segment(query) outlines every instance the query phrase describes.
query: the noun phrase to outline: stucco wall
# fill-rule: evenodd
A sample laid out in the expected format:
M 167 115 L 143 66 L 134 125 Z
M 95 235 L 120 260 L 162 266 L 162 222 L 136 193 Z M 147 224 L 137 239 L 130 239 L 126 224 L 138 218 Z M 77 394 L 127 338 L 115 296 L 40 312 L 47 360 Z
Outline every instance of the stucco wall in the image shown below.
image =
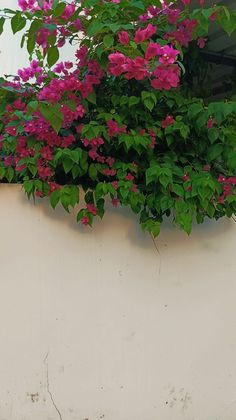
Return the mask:
M 141 233 L 135 218 L 127 211 L 110 209 L 103 221 L 97 223 L 93 230 L 79 227 L 74 221 L 73 215 L 67 216 L 61 208 L 54 212 L 44 200 L 35 205 L 27 200 L 19 186 L 0 185 L 0 274 L 0 420 L 7 420 L 130 420 L 235 420 L 236 416 L 236 263 L 235 259 L 236 227 L 234 221 L 224 220 L 218 223 L 207 223 L 200 227 L 195 227 L 190 238 L 166 224 L 157 243 L 158 252 L 149 236 Z

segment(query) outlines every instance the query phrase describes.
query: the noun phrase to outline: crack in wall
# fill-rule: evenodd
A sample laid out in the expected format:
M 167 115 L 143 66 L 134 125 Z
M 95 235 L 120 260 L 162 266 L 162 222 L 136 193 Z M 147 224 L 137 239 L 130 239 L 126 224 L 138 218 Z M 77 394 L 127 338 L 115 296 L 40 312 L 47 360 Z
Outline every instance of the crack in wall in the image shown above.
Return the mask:
M 45 355 L 44 362 L 46 365 L 47 370 L 46 371 L 46 376 L 47 384 L 46 382 L 47 387 L 47 391 L 50 397 L 51 401 L 53 405 L 53 406 L 58 414 L 60 420 L 62 420 L 62 416 L 60 411 L 56 404 L 52 393 L 50 389 L 49 371 L 48 360 L 49 352 Z

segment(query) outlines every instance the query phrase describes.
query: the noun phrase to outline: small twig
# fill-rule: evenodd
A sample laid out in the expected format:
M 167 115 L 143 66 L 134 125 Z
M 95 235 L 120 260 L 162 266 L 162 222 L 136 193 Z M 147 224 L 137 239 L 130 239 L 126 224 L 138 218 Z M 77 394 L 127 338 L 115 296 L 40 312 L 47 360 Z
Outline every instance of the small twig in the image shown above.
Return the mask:
M 62 420 L 62 416 L 60 411 L 57 406 L 55 402 L 52 394 L 50 390 L 49 374 L 48 359 L 49 353 L 48 351 L 44 359 L 44 363 L 46 364 L 47 368 L 46 374 L 47 382 L 47 391 L 50 397 L 52 403 L 54 407 L 57 412 L 60 419 L 61 420 Z
M 155 248 L 159 256 L 160 260 L 159 264 L 159 268 L 158 273 L 160 277 L 161 269 L 161 254 L 159 250 L 155 241 L 155 239 L 152 233 L 151 236 L 151 237 Z

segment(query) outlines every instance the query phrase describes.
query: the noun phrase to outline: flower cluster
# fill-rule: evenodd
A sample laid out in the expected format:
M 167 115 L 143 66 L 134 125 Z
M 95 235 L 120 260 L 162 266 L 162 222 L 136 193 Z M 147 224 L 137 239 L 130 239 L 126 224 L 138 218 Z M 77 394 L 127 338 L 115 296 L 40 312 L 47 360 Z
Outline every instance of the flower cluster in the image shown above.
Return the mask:
M 183 0 L 177 4 L 166 0 L 157 6 L 150 1 L 136 5 L 131 2 L 92 0 L 67 2 L 47 0 L 18 0 L 21 12 L 8 10 L 13 33 L 27 27 L 24 37 L 30 57 L 29 65 L 19 70 L 13 78 L 1 79 L 0 92 L 2 104 L 0 112 L 1 127 L 0 140 L 0 177 L 3 182 L 21 182 L 28 196 L 49 197 L 54 209 L 59 202 L 67 212 L 79 204 L 79 187 L 85 191 L 85 204 L 78 210 L 77 219 L 83 226 L 92 225 L 95 216 L 103 217 L 107 198 L 114 207 L 121 205 L 130 207 L 133 212 L 139 215 L 142 228 L 155 236 L 159 233 L 162 220 L 166 216 L 173 216 L 175 224 L 190 234 L 193 217 L 200 223 L 207 217 L 218 219 L 226 215 L 230 216 L 236 212 L 236 149 L 235 124 L 236 104 L 232 101 L 206 104 L 203 98 L 195 98 L 191 84 L 187 85 L 189 70 L 184 57 L 192 47 L 200 54 L 208 41 L 208 30 L 213 19 L 227 31 L 231 31 L 235 21 L 227 10 L 227 22 L 222 17 L 226 7 L 214 5 L 207 9 L 204 0 L 199 0 L 198 11 L 191 9 L 191 0 Z M 59 49 L 66 43 L 79 44 L 74 60 L 61 62 Z
M 142 80 L 146 78 L 150 79 L 151 86 L 155 89 L 163 90 L 162 89 L 168 90 L 179 85 L 180 77 L 180 70 L 179 66 L 175 64 L 177 57 L 180 52 L 169 45 L 161 46 L 160 44 L 150 41 L 146 49 L 144 57 L 138 56 L 133 59 L 119 52 L 116 52 L 109 55 L 109 62 L 108 71 L 115 76 L 119 76 L 123 74 L 126 79 Z M 156 27 L 150 24 L 149 23 L 145 29 L 138 29 L 135 34 L 134 41 L 137 44 L 146 40 L 156 33 Z M 128 40 L 128 33 L 123 31 L 119 35 L 119 40 L 121 39 L 121 44 L 127 44 Z

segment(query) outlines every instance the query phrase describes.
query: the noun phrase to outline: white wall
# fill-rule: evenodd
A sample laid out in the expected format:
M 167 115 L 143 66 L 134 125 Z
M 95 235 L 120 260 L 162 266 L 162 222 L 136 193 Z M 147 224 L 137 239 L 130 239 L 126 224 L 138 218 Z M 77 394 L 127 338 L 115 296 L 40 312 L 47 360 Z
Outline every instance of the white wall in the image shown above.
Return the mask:
M 58 419 L 71 420 L 236 420 L 236 305 L 236 264 L 235 260 L 236 224 L 228 219 L 194 228 L 193 235 L 189 238 L 167 224 L 156 242 L 158 253 L 150 237 L 140 232 L 136 219 L 126 209 L 110 210 L 103 221 L 99 221 L 93 229 L 81 228 L 74 222 L 74 216 L 65 215 L 61 208 L 54 212 L 44 200 L 35 205 L 27 200 L 19 186 L 0 185 L 0 268 L 0 420 L 54 420 Z M 60 413 L 55 408 L 52 398 Z
M 208 223 L 195 228 L 190 238 L 166 224 L 157 242 L 158 252 L 150 238 L 140 232 L 136 219 L 126 210 L 111 210 L 102 222 L 97 223 L 93 230 L 79 228 L 73 219 L 60 209 L 54 212 L 42 200 L 36 207 L 25 198 L 19 187 L 0 185 L 0 192 L 0 394 L 0 420 L 140 420 L 236 420 L 236 262 L 235 258 L 236 228 L 234 221 L 224 220 L 218 223 Z M 27 64 L 27 55 L 18 49 L 19 36 L 14 38 L 8 30 L 0 39 L 0 74 L 16 72 L 17 68 Z M 0 7 L 14 7 L 16 0 L 0 0 Z

